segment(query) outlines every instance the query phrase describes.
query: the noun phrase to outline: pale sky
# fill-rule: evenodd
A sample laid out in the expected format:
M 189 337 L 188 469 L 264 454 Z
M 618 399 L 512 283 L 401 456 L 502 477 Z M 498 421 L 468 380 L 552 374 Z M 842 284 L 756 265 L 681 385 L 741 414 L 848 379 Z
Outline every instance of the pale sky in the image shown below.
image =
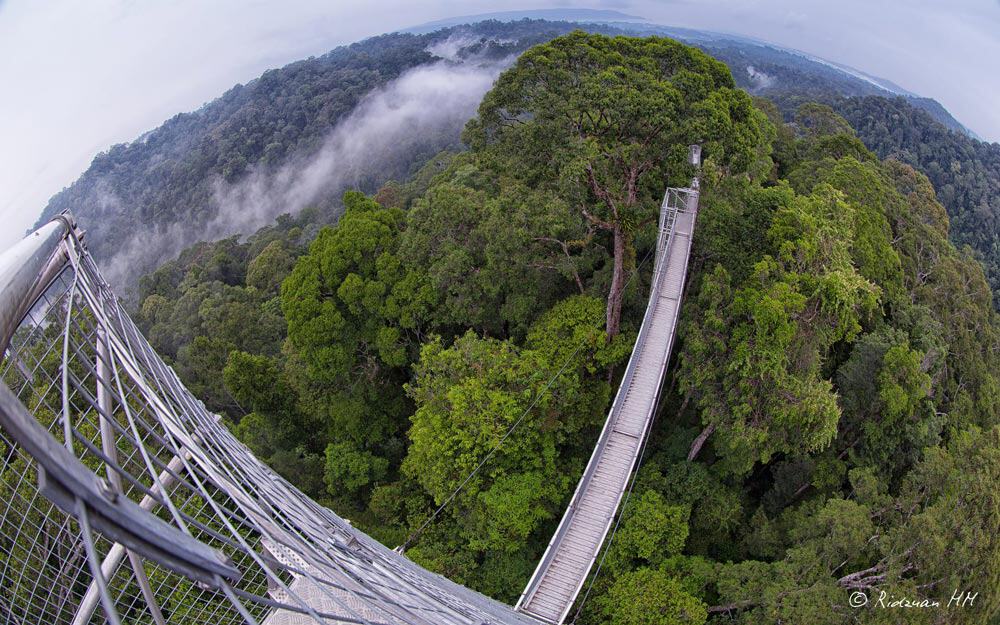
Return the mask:
M 18 239 L 34 221 L 50 197 L 81 175 L 96 153 L 148 131 L 176 113 L 194 110 L 235 84 L 251 80 L 265 70 L 369 36 L 449 17 L 494 11 L 548 8 L 613 8 L 657 23 L 749 35 L 835 61 L 892 81 L 913 92 L 939 100 L 961 122 L 988 140 L 1000 140 L 1000 0 L 598 0 L 594 1 L 428 0 L 170 0 L 0 0 L 0 250 Z

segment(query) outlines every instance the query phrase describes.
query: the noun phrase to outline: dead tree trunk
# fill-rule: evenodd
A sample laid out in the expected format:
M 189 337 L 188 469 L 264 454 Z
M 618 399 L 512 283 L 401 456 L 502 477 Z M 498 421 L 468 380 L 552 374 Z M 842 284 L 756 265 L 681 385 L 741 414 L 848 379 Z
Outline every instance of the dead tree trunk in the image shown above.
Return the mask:
M 625 234 L 619 224 L 615 224 L 613 231 L 613 258 L 612 279 L 608 297 L 606 326 L 607 338 L 609 342 L 619 333 L 623 298 L 625 283 Z
M 686 460 L 690 462 L 694 460 L 700 452 L 704 444 L 715 430 L 715 424 L 709 424 L 696 438 L 693 442 Z

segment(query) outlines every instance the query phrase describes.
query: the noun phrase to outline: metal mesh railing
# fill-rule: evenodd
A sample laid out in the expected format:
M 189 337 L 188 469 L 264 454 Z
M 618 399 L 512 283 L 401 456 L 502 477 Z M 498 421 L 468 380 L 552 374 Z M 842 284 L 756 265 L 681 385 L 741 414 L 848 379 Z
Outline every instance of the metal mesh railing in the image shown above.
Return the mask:
M 383 623 L 465 624 L 534 622 L 513 609 L 425 570 L 358 531 L 328 509 L 318 505 L 255 458 L 187 389 L 151 348 L 113 294 L 71 228 L 51 253 L 66 263 L 47 287 L 24 292 L 34 300 L 12 333 L 0 367 L 0 617 L 0 624 L 82 625 L 88 623 L 212 624 Z M 6 292 L 0 306 L 23 306 Z

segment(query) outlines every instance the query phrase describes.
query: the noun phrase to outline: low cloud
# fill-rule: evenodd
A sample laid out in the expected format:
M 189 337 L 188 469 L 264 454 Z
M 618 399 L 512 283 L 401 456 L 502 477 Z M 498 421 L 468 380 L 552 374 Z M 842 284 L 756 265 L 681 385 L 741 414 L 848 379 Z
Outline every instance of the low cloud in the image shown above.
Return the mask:
M 388 179 L 405 177 L 413 164 L 413 155 L 429 157 L 441 149 L 456 145 L 465 122 L 475 114 L 478 104 L 502 69 L 513 60 L 487 61 L 477 57 L 458 62 L 461 49 L 471 42 L 447 40 L 430 51 L 443 60 L 415 68 L 366 96 L 351 114 L 333 129 L 320 148 L 308 154 L 294 155 L 277 169 L 257 165 L 237 183 L 228 183 L 220 178 L 212 182 L 215 211 L 210 221 L 200 224 L 177 223 L 130 236 L 128 246 L 103 263 L 109 280 L 116 285 L 127 284 L 138 270 L 148 271 L 197 241 L 218 239 L 237 234 L 249 234 L 283 213 L 295 213 L 306 207 L 339 195 L 343 191 L 355 187 L 370 192 Z M 114 197 L 105 198 L 110 208 L 115 203 Z
M 752 86 L 751 91 L 756 92 L 764 91 L 774 85 L 775 81 L 774 77 L 762 71 L 755 68 L 754 66 L 748 65 L 746 69 Z
M 460 54 L 476 43 L 478 39 L 470 35 L 456 34 L 433 44 L 427 47 L 427 52 L 441 59 L 456 62 L 460 61 Z
M 226 232 L 247 232 L 268 222 L 280 213 L 297 211 L 325 195 L 340 189 L 372 187 L 387 178 L 400 175 L 406 155 L 434 151 L 455 143 L 466 120 L 474 115 L 479 102 L 499 72 L 497 65 L 460 64 L 440 62 L 412 70 L 368 97 L 332 133 L 318 152 L 307 158 L 294 158 L 274 173 L 257 169 L 236 185 L 216 182 L 215 198 L 220 210 L 205 234 L 210 237 L 222 235 Z

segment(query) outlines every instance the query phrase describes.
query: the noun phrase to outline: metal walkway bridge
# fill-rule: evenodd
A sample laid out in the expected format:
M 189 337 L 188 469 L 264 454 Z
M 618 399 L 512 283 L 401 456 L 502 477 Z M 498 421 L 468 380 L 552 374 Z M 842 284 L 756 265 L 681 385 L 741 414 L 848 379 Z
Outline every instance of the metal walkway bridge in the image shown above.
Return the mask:
M 548 623 L 562 623 L 581 589 L 608 533 L 637 461 L 653 418 L 676 330 L 698 204 L 698 192 L 692 189 L 669 189 L 662 205 L 655 268 L 649 300 L 639 335 L 603 430 L 580 482 L 556 532 L 517 605 L 518 610 Z
M 516 609 L 429 572 L 352 527 L 349 522 L 311 500 L 253 456 L 205 406 L 192 395 L 146 341 L 101 276 L 70 218 L 58 217 L 0 256 L 0 624 L 84 625 L 89 623 L 323 625 L 334 623 L 452 625 L 526 625 L 562 622 L 585 580 L 609 528 L 650 425 L 673 337 L 698 200 L 697 183 L 690 189 L 669 189 L 662 206 L 652 293 L 636 347 L 596 449 L 563 520 Z

